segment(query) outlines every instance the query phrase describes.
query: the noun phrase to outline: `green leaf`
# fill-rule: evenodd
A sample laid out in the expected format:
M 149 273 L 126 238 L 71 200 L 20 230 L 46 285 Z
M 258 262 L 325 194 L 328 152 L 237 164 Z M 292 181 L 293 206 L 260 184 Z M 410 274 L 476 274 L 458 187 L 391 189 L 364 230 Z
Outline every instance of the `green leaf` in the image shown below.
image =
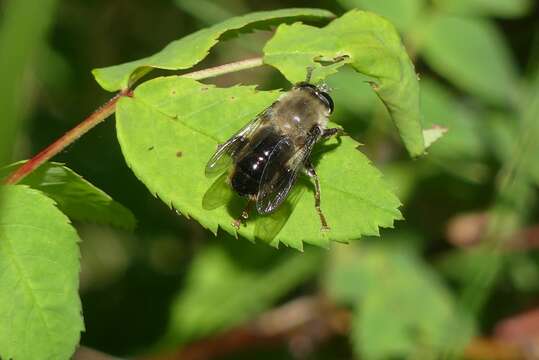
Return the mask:
M 383 16 L 390 20 L 399 30 L 405 32 L 412 28 L 425 4 L 425 0 L 341 0 L 337 1 L 346 9 L 350 9 L 357 8 L 367 10 Z
M 533 1 L 529 0 L 435 0 L 435 3 L 438 8 L 449 13 L 463 15 L 473 15 L 490 16 L 505 17 L 509 18 L 522 16 L 526 14 L 531 10 Z
M 334 16 L 330 11 L 319 9 L 300 8 L 296 9 L 292 8 L 272 11 L 256 12 L 232 18 L 208 28 L 200 30 L 185 37 L 170 43 L 160 51 L 151 56 L 141 59 L 110 67 L 95 69 L 92 72 L 96 80 L 105 90 L 114 91 L 126 88 L 132 83 L 155 68 L 171 70 L 189 69 L 206 57 L 209 51 L 219 40 L 233 36 L 237 33 L 251 31 L 255 29 L 264 29 L 283 22 L 304 21 L 326 21 Z
M 464 90 L 494 104 L 510 104 L 515 101 L 517 72 L 514 59 L 502 34 L 490 20 L 442 15 L 436 15 L 431 20 L 428 27 L 424 29 L 425 37 L 422 53 L 427 63 L 437 72 Z
M 79 274 L 79 253 L 77 245 L 79 238 L 66 217 L 54 206 L 54 202 L 40 192 L 21 185 L 0 187 L 0 274 L 0 357 L 4 359 L 69 359 L 79 341 L 80 332 L 84 328 L 81 315 L 81 306 L 78 294 Z
M 291 82 L 305 81 L 308 67 L 313 69 L 312 81 L 316 82 L 336 72 L 339 67 L 348 63 L 358 72 L 371 77 L 372 87 L 387 108 L 410 155 L 415 157 L 423 154 L 424 148 L 419 102 L 419 87 L 414 67 L 403 46 L 400 38 L 393 25 L 383 18 L 372 13 L 354 10 L 333 21 L 324 28 L 318 28 L 298 23 L 280 26 L 275 35 L 264 47 L 264 62 L 277 68 Z
M 209 211 L 202 208 L 202 198 L 215 179 L 205 178 L 204 171 L 206 164 L 219 144 L 224 142 L 275 100 L 280 94 L 275 91 L 261 92 L 246 86 L 237 86 L 230 88 L 218 88 L 181 77 L 165 77 L 149 81 L 136 88 L 133 97 L 125 97 L 119 101 L 117 111 L 117 134 L 125 159 L 136 175 L 152 193 L 183 214 L 192 217 L 215 234 L 219 226 L 230 234 L 236 233 L 230 221 L 240 215 L 244 201 L 234 201 L 228 206 Z M 358 143 L 346 136 L 339 139 L 333 139 L 315 149 L 314 160 L 321 183 L 322 193 L 322 208 L 332 229 L 327 233 L 321 233 L 319 219 L 314 208 L 313 184 L 303 178 L 297 186 L 308 190 L 299 194 L 297 204 L 285 225 L 271 244 L 276 245 L 280 242 L 301 250 L 303 241 L 320 246 L 326 246 L 329 240 L 346 241 L 357 239 L 364 235 L 378 235 L 378 227 L 391 227 L 395 219 L 402 218 L 397 208 L 401 205 L 382 179 L 379 172 L 357 148 Z M 273 216 L 257 217 L 253 215 L 246 225 L 239 230 L 239 234 L 254 241 L 256 224 Z M 343 217 L 343 208 L 348 213 Z
M 112 225 L 130 230 L 135 227 L 136 221 L 131 211 L 115 201 L 107 194 L 87 181 L 70 169 L 59 163 L 50 162 L 44 164 L 23 179 L 20 183 L 42 191 L 55 201 L 59 209 L 73 220 L 88 221 Z M 0 169 L 0 179 L 4 178 L 25 162 L 19 162 Z
M 426 358 L 418 355 L 444 350 L 451 341 L 452 331 L 458 326 L 460 332 L 470 334 L 471 328 L 458 319 L 450 292 L 444 287 L 439 278 L 415 255 L 403 246 L 387 245 L 364 245 L 355 247 L 337 248 L 334 263 L 330 270 L 327 283 L 330 292 L 336 299 L 356 306 L 352 327 L 352 340 L 355 350 L 364 359 L 384 359 L 405 357 L 418 358 Z
M 250 319 L 273 304 L 307 279 L 315 275 L 319 269 L 322 258 L 322 254 L 314 248 L 302 253 L 288 251 L 276 253 L 274 249 L 268 247 L 254 246 L 247 247 L 233 239 L 223 237 L 218 245 L 211 245 L 199 252 L 190 268 L 184 288 L 173 301 L 171 309 L 171 319 L 168 333 L 165 338 L 166 346 L 191 341 L 225 329 Z

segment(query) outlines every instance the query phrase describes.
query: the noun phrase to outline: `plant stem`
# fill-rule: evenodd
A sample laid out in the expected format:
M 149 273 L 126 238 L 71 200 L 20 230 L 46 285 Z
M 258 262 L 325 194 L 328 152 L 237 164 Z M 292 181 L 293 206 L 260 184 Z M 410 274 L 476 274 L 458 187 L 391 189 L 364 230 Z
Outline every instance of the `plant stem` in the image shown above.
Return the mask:
M 243 70 L 251 68 L 258 67 L 263 65 L 263 60 L 261 56 L 256 58 L 248 59 L 226 64 L 206 69 L 185 74 L 180 76 L 184 77 L 197 80 L 209 78 L 229 73 Z
M 60 152 L 65 148 L 98 124 L 105 120 L 109 116 L 114 113 L 116 102 L 129 91 L 125 90 L 115 96 L 80 123 L 44 149 L 8 176 L 4 182 L 4 184 L 15 184 L 33 171 L 45 162 Z
M 124 96 L 132 96 L 132 91 L 127 89 L 120 92 L 76 126 L 67 132 L 17 169 L 4 180 L 4 184 L 8 185 L 17 183 L 44 163 L 60 152 L 79 138 L 114 113 L 116 109 L 116 105 L 119 99 Z M 256 58 L 248 59 L 235 62 L 197 71 L 181 75 L 183 77 L 189 78 L 197 80 L 214 77 L 228 73 L 239 71 L 246 69 L 262 66 L 263 62 L 262 56 Z

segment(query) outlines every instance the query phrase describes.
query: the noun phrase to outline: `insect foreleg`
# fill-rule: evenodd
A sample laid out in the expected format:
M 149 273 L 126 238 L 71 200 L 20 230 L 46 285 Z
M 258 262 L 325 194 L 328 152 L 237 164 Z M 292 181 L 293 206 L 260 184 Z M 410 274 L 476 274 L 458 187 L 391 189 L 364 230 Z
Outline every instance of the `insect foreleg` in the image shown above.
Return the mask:
M 348 134 L 341 128 L 330 128 L 328 129 L 324 129 L 323 134 L 322 132 L 321 138 L 324 140 L 329 138 L 333 136 L 338 136 L 336 137 L 345 136 Z
M 330 230 L 325 217 L 321 209 L 320 202 L 321 202 L 320 198 L 321 198 L 320 186 L 319 179 L 313 166 L 309 160 L 305 165 L 306 172 L 309 177 L 313 178 L 315 186 L 315 207 L 321 222 L 321 231 L 326 231 Z

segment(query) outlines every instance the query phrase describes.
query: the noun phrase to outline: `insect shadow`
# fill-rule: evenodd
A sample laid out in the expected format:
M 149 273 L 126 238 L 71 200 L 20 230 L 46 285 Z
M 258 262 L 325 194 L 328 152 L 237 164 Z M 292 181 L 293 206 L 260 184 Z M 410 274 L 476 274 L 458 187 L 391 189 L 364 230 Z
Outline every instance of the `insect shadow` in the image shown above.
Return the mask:
M 336 136 L 338 137 L 335 137 L 336 142 L 331 144 L 326 142 L 321 143 L 316 145 L 312 153 L 311 157 L 311 161 L 315 167 L 318 165 L 322 157 L 335 150 L 341 145 L 342 141 L 341 136 Z M 313 184 L 313 188 L 314 190 L 314 186 Z

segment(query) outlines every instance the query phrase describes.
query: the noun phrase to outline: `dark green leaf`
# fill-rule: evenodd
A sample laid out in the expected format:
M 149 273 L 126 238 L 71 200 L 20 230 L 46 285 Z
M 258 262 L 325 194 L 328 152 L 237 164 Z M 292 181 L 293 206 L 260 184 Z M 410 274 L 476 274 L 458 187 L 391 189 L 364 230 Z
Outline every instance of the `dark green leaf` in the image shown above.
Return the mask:
M 59 163 L 52 162 L 44 164 L 35 170 L 20 182 L 45 193 L 57 203 L 59 209 L 71 218 L 75 220 L 86 221 L 108 224 L 131 230 L 135 227 L 136 222 L 132 213 L 122 205 L 113 200 L 110 196 L 87 181 L 70 169 Z M 20 162 L 0 169 L 0 179 L 5 177 L 25 162 Z
M 66 359 L 70 358 L 78 342 L 80 334 L 84 327 L 81 316 L 81 306 L 78 294 L 79 274 L 79 263 L 78 236 L 66 217 L 54 206 L 54 202 L 40 192 L 21 185 L 0 187 L 1 202 L 0 207 L 0 324 L 0 357 L 4 359 Z

